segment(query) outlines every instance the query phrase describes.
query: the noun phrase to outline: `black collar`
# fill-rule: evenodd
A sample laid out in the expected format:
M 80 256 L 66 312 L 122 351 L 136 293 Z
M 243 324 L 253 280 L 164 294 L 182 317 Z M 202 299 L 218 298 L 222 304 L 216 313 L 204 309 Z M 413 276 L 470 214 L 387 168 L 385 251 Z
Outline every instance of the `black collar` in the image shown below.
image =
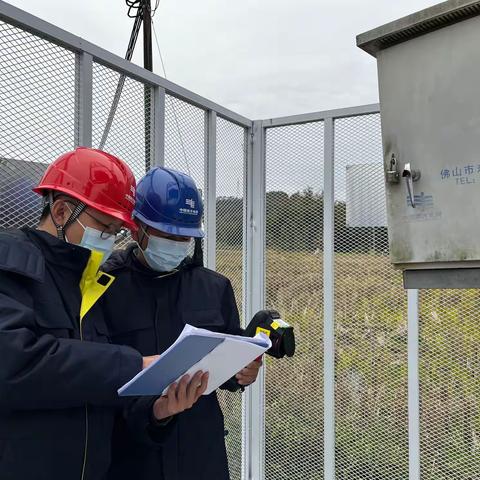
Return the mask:
M 22 230 L 27 236 L 42 252 L 47 262 L 81 273 L 84 271 L 90 257 L 90 250 L 61 240 L 47 232 L 30 228 L 23 228 Z

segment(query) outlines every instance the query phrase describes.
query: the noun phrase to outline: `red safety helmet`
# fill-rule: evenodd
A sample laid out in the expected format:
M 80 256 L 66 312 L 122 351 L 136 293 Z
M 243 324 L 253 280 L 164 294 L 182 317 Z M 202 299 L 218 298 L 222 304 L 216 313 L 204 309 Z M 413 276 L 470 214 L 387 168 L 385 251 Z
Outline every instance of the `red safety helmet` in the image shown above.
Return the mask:
M 132 212 L 135 205 L 136 181 L 129 167 L 122 160 L 104 151 L 83 147 L 78 147 L 73 151 L 63 154 L 48 167 L 37 187 L 33 191 L 44 196 L 50 191 L 61 192 L 79 200 L 88 206 L 122 221 L 125 226 L 136 231 L 137 228 L 131 217 Z

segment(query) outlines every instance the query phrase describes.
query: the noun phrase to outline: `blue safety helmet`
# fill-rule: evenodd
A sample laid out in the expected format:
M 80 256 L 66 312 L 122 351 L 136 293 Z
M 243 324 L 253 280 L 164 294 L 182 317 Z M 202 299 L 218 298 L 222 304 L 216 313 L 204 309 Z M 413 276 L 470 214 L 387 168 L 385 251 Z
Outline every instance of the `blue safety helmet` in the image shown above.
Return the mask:
M 147 225 L 162 232 L 172 235 L 200 238 L 204 237 L 202 226 L 203 204 L 195 183 L 191 177 L 178 171 L 160 167 L 156 167 L 149 171 L 138 183 L 136 193 L 136 204 L 132 216 L 138 219 Z

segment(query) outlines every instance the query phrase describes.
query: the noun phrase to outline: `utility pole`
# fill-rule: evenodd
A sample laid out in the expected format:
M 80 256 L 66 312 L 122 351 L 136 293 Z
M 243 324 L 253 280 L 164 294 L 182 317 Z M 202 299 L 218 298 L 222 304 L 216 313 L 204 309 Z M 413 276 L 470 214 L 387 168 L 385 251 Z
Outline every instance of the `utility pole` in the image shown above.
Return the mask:
M 133 18 L 135 19 L 133 27 L 127 48 L 125 59 L 131 61 L 140 29 L 142 24 L 143 14 L 143 10 L 142 5 L 145 0 L 134 0 L 126 2 L 129 8 L 128 13 L 129 18 Z M 109 113 L 105 127 L 98 148 L 100 149 L 104 149 L 106 143 L 114 120 L 115 114 L 119 104 L 125 81 L 125 75 L 121 74 L 119 78 L 117 86 Z M 134 16 L 130 13 L 136 10 L 136 14 Z
M 151 30 L 151 0 L 143 0 L 142 3 L 143 29 L 143 45 L 144 67 L 146 70 L 153 71 L 152 39 Z M 151 87 L 145 84 L 144 91 L 144 102 L 145 134 L 145 167 L 147 172 L 151 166 L 151 125 L 152 117 L 151 112 L 152 108 L 151 101 Z
M 143 23 L 144 63 L 144 68 L 153 72 L 152 38 L 151 34 L 152 30 L 151 25 L 151 0 L 127 0 L 128 12 L 128 16 L 135 19 L 125 58 L 130 61 L 132 57 L 140 29 Z M 151 87 L 145 84 L 144 91 L 144 121 L 145 127 L 144 131 L 145 145 L 145 167 L 147 172 L 151 166 L 151 132 L 154 127 L 152 124 L 152 104 Z M 98 148 L 103 149 L 106 143 L 114 120 L 115 114 L 119 104 L 125 81 L 125 75 L 121 73 L 117 86 L 100 144 Z M 136 11 L 135 16 L 131 13 Z
M 150 0 L 143 0 L 143 32 L 144 54 L 144 68 L 150 71 L 153 71 L 152 44 L 151 25 L 151 9 Z

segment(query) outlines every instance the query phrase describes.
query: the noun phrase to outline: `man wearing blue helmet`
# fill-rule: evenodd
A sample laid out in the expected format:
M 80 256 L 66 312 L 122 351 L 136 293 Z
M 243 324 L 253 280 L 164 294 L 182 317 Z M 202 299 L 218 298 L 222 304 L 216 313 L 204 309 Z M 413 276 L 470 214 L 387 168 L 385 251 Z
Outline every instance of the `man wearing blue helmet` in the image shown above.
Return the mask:
M 221 275 L 203 267 L 201 240 L 204 235 L 201 224 L 203 212 L 202 202 L 194 181 L 185 174 L 165 168 L 154 168 L 137 185 L 137 199 L 133 216 L 139 228 L 133 237 L 136 243 L 112 255 L 104 268 L 116 276 L 116 285 L 106 303 L 107 315 L 112 342 L 134 347 L 144 355 L 161 354 L 175 341 L 186 323 L 210 330 L 241 335 L 239 316 L 230 280 Z M 229 480 L 229 474 L 225 445 L 223 416 L 215 393 L 201 397 L 191 408 L 170 418 L 169 434 L 160 446 L 153 447 L 134 442 L 121 417 L 117 421 L 113 438 L 112 461 L 108 479 L 165 480 Z M 261 362 L 253 362 L 223 387 L 232 390 L 255 382 Z M 193 257 L 188 256 L 194 242 L 195 250 Z

